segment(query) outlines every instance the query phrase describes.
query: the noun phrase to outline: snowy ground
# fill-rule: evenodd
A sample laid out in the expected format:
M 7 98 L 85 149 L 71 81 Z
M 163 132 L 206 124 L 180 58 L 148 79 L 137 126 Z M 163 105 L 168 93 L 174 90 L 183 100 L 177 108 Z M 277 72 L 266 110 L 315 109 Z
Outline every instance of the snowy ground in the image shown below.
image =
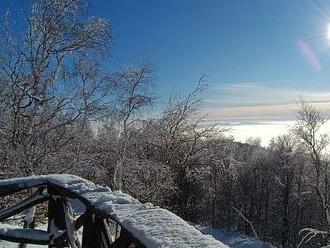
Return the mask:
M 200 230 L 202 233 L 206 234 L 211 235 L 217 240 L 218 240 L 232 248 L 276 248 L 276 247 L 269 244 L 266 244 L 258 241 L 253 238 L 241 234 L 237 232 L 231 232 L 221 229 L 216 229 L 208 227 L 196 226 L 196 228 Z
M 6 241 L 0 241 L 0 248 L 17 248 L 18 245 L 15 243 L 8 242 Z M 26 247 L 31 248 L 38 248 L 45 247 L 47 246 L 35 245 L 29 245 Z

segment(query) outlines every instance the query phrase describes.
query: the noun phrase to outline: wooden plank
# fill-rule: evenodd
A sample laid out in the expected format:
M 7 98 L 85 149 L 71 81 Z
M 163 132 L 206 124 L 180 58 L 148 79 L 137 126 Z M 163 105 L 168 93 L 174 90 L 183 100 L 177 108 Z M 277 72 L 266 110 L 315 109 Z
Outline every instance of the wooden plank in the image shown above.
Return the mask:
M 101 223 L 101 231 L 102 241 L 102 245 L 105 247 L 110 247 L 110 246 L 113 242 L 110 232 L 110 231 L 107 219 L 102 219 L 100 225 Z
M 1 180 L 0 183 L 0 197 L 1 197 L 15 193 L 23 190 L 35 187 L 39 187 L 47 185 L 47 182 L 46 182 L 39 180 L 40 181 L 37 180 L 33 183 L 25 183 L 24 181 L 24 177 L 22 180 L 22 178 L 18 180 L 20 181 L 15 182 L 14 180 L 8 180 L 11 182 L 6 182 L 7 180 Z M 6 183 L 1 183 L 4 182 Z
M 0 224 L 0 239 L 2 240 L 6 240 L 11 242 L 22 243 L 45 245 L 49 243 L 49 233 L 43 230 L 29 229 L 16 228 L 6 227 L 8 226 L 2 227 Z
M 2 210 L 0 210 L 0 221 L 2 221 L 25 210 L 35 205 L 39 204 L 48 200 L 50 198 L 49 197 L 48 193 L 43 193 L 44 188 L 41 188 L 32 195 L 25 199 L 19 202 L 14 205 Z
M 68 238 L 68 241 L 71 247 L 74 248 L 79 248 L 80 246 L 77 234 L 76 233 L 75 226 L 72 209 L 70 205 L 67 201 L 63 201 L 63 206 L 65 218 L 66 230 L 66 234 Z

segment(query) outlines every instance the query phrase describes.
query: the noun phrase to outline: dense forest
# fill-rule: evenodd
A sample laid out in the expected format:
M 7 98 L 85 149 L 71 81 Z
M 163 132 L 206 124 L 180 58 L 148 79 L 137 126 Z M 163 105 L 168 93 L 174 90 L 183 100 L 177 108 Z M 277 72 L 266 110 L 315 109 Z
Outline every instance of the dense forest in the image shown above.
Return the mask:
M 330 208 L 327 147 L 329 138 L 318 133 L 326 119 L 316 107 L 301 100 L 297 102 L 298 107 L 296 125 L 284 135 L 273 139 L 267 147 L 262 147 L 258 138 L 248 139 L 246 143 L 237 142 L 228 136 L 220 123 L 210 124 L 203 108 L 203 90 L 207 87 L 205 77 L 197 78 L 196 87 L 179 96 L 173 96 L 163 108 L 156 111 L 151 107 L 158 102 L 153 88 L 155 79 L 152 68 L 144 59 L 132 66 L 124 66 L 117 70 L 110 70 L 106 64 L 112 49 L 112 33 L 109 21 L 101 18 L 86 18 L 83 11 L 87 9 L 87 3 L 79 0 L 36 0 L 29 15 L 24 18 L 24 31 L 15 28 L 11 12 L 5 13 L 2 23 L 0 66 L 0 179 L 54 173 L 67 173 L 79 175 L 115 190 L 121 190 L 144 202 L 149 202 L 172 211 L 188 221 L 214 227 L 238 231 L 272 243 L 279 247 L 317 247 L 330 244 Z

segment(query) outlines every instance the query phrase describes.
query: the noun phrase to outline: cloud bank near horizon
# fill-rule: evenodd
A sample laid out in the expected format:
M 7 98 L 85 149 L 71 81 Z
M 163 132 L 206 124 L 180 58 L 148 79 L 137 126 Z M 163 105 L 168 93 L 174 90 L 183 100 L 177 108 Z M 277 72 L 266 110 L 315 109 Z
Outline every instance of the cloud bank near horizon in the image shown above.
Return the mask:
M 269 143 L 272 139 L 285 134 L 289 133 L 292 128 L 294 127 L 295 123 L 294 121 L 272 121 L 268 122 L 261 122 L 250 124 L 252 123 L 239 123 L 235 125 L 227 125 L 231 128 L 224 134 L 228 136 L 233 136 L 235 140 L 241 142 L 246 142 L 250 138 L 260 138 L 262 146 L 267 147 Z M 320 134 L 330 134 L 330 122 L 326 122 L 320 130 Z M 330 153 L 330 147 L 329 150 Z
M 321 91 L 304 89 L 296 89 L 285 87 L 280 87 L 256 83 L 245 82 L 247 83 L 239 83 L 227 84 L 219 86 L 215 86 L 211 87 L 211 93 L 208 98 L 204 101 L 204 111 L 208 113 L 208 119 L 211 121 L 255 121 L 284 120 L 291 120 L 295 118 L 295 114 L 298 108 L 296 101 L 301 97 L 318 108 L 326 115 L 330 113 L 330 90 L 325 90 Z

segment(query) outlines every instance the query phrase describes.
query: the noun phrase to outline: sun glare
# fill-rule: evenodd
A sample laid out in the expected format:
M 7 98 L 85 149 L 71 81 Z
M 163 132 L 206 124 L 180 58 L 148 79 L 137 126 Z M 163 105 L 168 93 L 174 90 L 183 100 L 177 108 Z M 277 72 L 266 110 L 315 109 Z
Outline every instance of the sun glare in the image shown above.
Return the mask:
M 327 38 L 330 42 L 330 23 L 328 23 L 327 30 Z

